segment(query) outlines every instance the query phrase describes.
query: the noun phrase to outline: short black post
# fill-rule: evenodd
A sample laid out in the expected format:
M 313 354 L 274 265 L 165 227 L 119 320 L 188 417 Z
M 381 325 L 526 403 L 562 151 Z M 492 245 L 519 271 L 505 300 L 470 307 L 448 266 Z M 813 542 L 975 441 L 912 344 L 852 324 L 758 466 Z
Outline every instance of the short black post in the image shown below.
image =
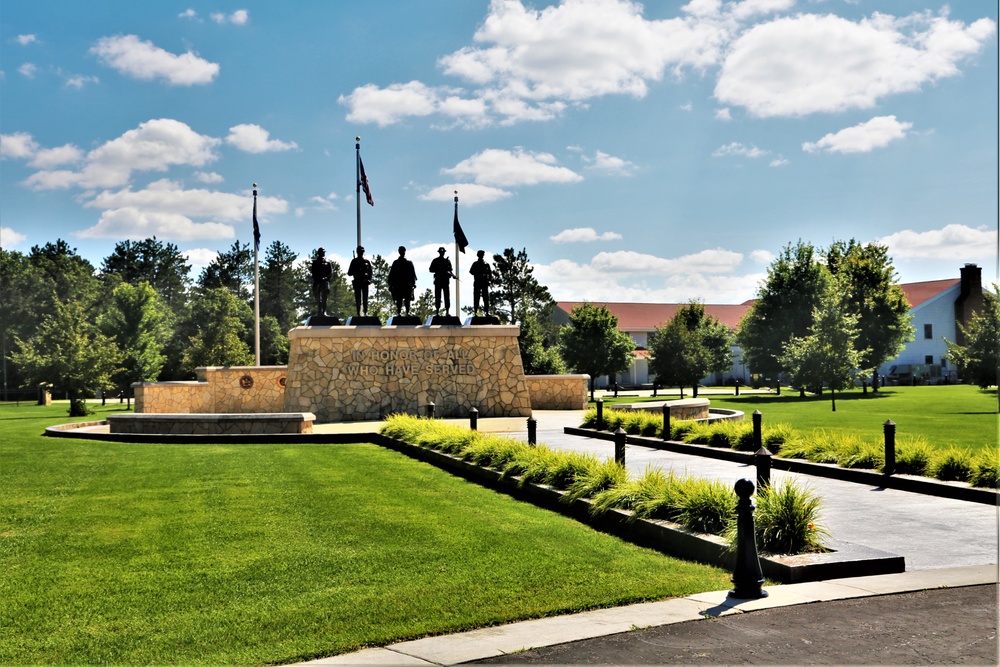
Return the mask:
M 740 386 L 739 379 L 735 379 L 735 396 L 739 397 L 740 393 Z
M 740 479 L 735 484 L 734 489 L 738 497 L 737 512 L 737 538 L 735 567 L 731 580 L 735 587 L 729 593 L 730 597 L 741 599 L 759 599 L 769 595 L 763 589 L 764 579 L 759 560 L 756 545 L 753 513 L 755 508 L 750 499 L 754 491 L 754 484 L 749 479 Z
M 754 454 L 754 463 L 756 468 L 757 488 L 762 489 L 767 486 L 770 486 L 770 476 L 772 464 L 772 454 L 766 447 L 760 447 Z
M 472 407 L 469 411 L 470 429 L 474 431 L 478 430 L 478 408 Z
M 662 440 L 669 440 L 671 437 L 671 406 L 667 404 L 662 405 L 663 421 L 663 427 Z
M 604 430 L 603 409 L 603 399 L 597 399 L 596 401 L 597 427 L 596 425 L 597 430 Z
M 537 421 L 532 417 L 527 418 L 528 442 L 531 445 L 535 445 L 537 442 Z
M 759 449 L 763 446 L 762 437 L 762 415 L 759 410 L 755 410 L 752 414 L 753 430 L 753 445 L 755 450 Z
M 627 434 L 620 425 L 614 433 L 615 458 L 615 462 L 623 466 L 625 465 L 625 449 L 627 441 Z
M 895 472 L 895 437 L 896 425 L 892 420 L 888 420 L 883 424 L 884 436 L 884 463 L 883 474 L 892 476 Z
M 426 416 L 429 418 L 435 418 L 435 405 L 432 401 L 426 405 Z

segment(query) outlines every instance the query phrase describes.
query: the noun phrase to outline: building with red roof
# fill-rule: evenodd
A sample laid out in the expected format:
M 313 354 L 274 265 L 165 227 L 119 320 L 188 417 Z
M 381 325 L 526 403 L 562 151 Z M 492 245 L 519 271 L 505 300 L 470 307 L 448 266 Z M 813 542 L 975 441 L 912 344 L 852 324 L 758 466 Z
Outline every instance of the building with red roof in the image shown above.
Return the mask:
M 879 374 L 893 381 L 906 382 L 931 382 L 956 381 L 954 368 L 948 365 L 946 340 L 958 341 L 961 333 L 956 322 L 966 323 L 983 305 L 981 268 L 974 264 L 967 264 L 961 269 L 959 278 L 900 284 L 911 307 L 910 312 L 914 329 L 914 338 L 896 358 L 879 367 Z M 636 343 L 636 360 L 628 371 L 617 378 L 620 384 L 627 385 L 644 385 L 652 382 L 648 369 L 648 345 L 650 333 L 671 319 L 682 304 L 590 302 L 605 307 L 618 318 L 619 330 L 628 333 Z M 741 319 L 754 303 L 750 300 L 738 305 L 704 304 L 706 313 L 735 331 Z M 742 351 L 735 345 L 733 349 L 734 366 L 730 371 L 705 378 L 702 383 L 720 384 L 739 379 L 742 384 L 750 382 L 753 370 L 742 363 Z M 585 302 L 559 301 L 553 312 L 553 321 L 559 325 L 568 324 L 571 311 Z M 605 387 L 610 383 L 607 377 L 597 379 L 596 386 Z

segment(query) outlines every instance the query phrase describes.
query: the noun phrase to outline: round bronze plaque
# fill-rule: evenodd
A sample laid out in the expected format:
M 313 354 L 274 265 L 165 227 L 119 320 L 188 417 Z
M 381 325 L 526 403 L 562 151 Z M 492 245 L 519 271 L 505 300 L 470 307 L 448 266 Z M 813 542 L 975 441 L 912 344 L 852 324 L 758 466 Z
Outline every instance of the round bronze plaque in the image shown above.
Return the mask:
M 282 376 L 278 378 L 277 382 L 280 387 L 284 388 L 286 385 L 286 376 Z
M 249 375 L 245 375 L 240 378 L 239 382 L 242 389 L 248 389 L 252 388 L 254 383 L 253 378 Z

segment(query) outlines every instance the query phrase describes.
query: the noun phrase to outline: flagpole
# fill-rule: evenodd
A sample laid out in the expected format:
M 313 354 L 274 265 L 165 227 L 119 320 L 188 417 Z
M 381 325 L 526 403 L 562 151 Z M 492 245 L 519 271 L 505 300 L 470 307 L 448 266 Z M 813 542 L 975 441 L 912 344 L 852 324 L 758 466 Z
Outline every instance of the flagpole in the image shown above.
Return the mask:
M 361 189 L 360 158 L 360 137 L 356 135 L 356 178 L 357 188 L 356 192 L 357 212 L 357 241 L 356 246 L 361 246 L 361 210 L 360 197 Z
M 261 366 L 260 341 L 260 309 L 259 266 L 259 245 L 255 233 L 254 252 L 254 276 L 255 294 L 254 305 L 255 327 L 255 366 Z M 256 223 L 257 183 L 253 183 L 254 211 L 254 225 Z
M 460 300 L 460 276 L 461 274 L 459 264 L 460 263 L 459 256 L 460 251 L 457 237 L 456 236 L 455 251 L 455 275 L 456 287 L 455 294 L 456 316 L 461 317 Z M 455 210 L 455 218 L 457 221 L 458 209 L 458 193 L 456 189 L 454 198 Z

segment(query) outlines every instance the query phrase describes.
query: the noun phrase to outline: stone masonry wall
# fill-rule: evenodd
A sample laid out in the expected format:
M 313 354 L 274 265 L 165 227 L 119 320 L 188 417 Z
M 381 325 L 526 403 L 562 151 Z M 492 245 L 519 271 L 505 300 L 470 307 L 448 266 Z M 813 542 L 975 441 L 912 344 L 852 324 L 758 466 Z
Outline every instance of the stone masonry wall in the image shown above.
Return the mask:
M 430 327 L 298 327 L 289 331 L 290 347 L 284 412 L 314 412 L 318 422 L 377 420 L 394 413 L 424 414 L 426 404 L 434 402 L 437 417 L 466 417 L 471 408 L 477 408 L 480 417 L 531 416 L 531 405 L 517 342 L 518 326 Z
M 588 391 L 589 375 L 529 375 L 525 377 L 526 382 L 531 399 L 531 408 L 539 410 L 586 410 L 588 402 Z
M 259 367 L 204 367 L 196 369 L 198 381 L 143 383 L 134 383 L 136 413 L 271 413 L 282 412 L 284 407 L 284 384 L 288 369 L 284 366 L 263 366 Z

